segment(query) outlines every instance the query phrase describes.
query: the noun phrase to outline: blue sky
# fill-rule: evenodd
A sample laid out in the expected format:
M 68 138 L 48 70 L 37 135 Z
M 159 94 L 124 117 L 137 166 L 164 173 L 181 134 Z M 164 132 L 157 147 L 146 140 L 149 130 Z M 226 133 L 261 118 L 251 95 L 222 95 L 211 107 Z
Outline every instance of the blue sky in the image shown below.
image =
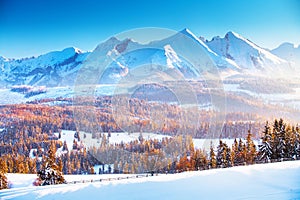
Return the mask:
M 145 27 L 161 27 L 180 31 L 184 28 L 189 28 L 194 34 L 210 39 L 214 36 L 219 35 L 223 37 L 228 31 L 234 31 L 240 34 L 261 46 L 268 48 L 274 48 L 283 42 L 300 43 L 300 1 L 296 0 L 229 0 L 225 1 L 217 0 L 98 0 L 26 0 L 0 0 L 0 55 L 10 58 L 16 58 L 34 56 L 54 50 L 61 50 L 72 45 L 83 50 L 93 50 L 101 42 L 111 36 L 130 29 Z

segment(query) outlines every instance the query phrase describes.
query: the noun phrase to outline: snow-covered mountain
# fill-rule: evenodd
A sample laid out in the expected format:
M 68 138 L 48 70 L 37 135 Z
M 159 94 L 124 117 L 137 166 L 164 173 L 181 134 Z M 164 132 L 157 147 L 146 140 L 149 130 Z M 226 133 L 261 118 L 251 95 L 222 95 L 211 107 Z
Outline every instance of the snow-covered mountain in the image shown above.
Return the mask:
M 278 47 L 272 50 L 271 52 L 276 55 L 287 60 L 291 62 L 291 63 L 294 67 L 299 69 L 300 71 L 300 44 L 297 48 L 294 44 L 290 43 L 283 43 Z
M 275 73 L 279 71 L 286 70 L 290 67 L 288 62 L 285 60 L 276 56 L 267 50 L 258 46 L 254 43 L 238 34 L 233 32 L 228 32 L 223 39 L 218 36 L 214 38 L 210 41 L 205 41 L 208 47 L 219 55 L 229 59 L 241 68 L 244 72 L 251 73 L 259 72 L 268 73 Z
M 50 86 L 65 85 L 73 82 L 76 77 L 76 73 L 80 67 L 82 63 L 86 58 L 89 53 L 84 53 L 78 49 L 71 47 L 72 48 L 67 48 L 61 51 L 56 51 L 52 52 L 36 57 L 27 58 L 21 59 L 8 59 L 0 56 L 0 68 L 1 72 L 0 77 L 0 82 L 2 86 L 11 85 L 45 85 Z
M 290 45 L 286 44 L 279 47 L 271 52 L 242 37 L 238 34 L 233 32 L 228 32 L 224 38 L 215 37 L 210 41 L 196 37 L 188 28 L 183 30 L 167 38 L 145 44 L 138 43 L 129 38 L 123 40 L 113 37 L 98 45 L 93 52 L 83 52 L 76 48 L 71 47 L 60 51 L 51 52 L 40 56 L 22 59 L 8 59 L 0 56 L 0 86 L 5 87 L 15 85 L 41 85 L 50 86 L 73 85 L 76 81 L 77 73 L 82 73 L 81 69 L 88 66 L 85 70 L 92 68 L 101 68 L 101 83 L 115 83 L 125 77 L 142 77 L 154 71 L 158 71 L 190 79 L 197 79 L 204 73 L 214 70 L 223 77 L 239 74 L 271 74 L 291 70 L 289 61 L 298 63 L 299 47 L 293 49 Z M 107 66 L 102 66 L 104 60 Z M 143 70 L 138 70 L 141 65 Z M 84 66 L 83 63 L 89 63 Z

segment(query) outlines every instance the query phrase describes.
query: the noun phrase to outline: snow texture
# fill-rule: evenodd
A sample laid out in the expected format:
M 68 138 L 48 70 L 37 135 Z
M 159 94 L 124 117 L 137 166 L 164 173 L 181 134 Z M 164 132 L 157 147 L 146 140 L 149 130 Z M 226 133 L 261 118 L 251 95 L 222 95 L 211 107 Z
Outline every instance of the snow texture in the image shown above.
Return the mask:
M 162 174 L 141 178 L 133 178 L 114 180 L 112 178 L 121 177 L 132 177 L 132 175 L 121 174 L 92 175 L 64 176 L 68 182 L 76 180 L 84 180 L 90 182 L 63 185 L 42 186 L 42 187 L 29 186 L 36 176 L 34 175 L 8 174 L 8 180 L 13 184 L 14 188 L 0 191 L 0 198 L 3 199 L 65 199 L 79 200 L 87 198 L 94 199 L 143 199 L 147 200 L 160 199 L 228 199 L 232 200 L 245 199 L 263 199 L 267 200 L 300 199 L 300 161 L 286 161 L 286 162 L 244 166 L 222 169 L 216 169 L 203 171 L 187 172 L 176 174 Z M 111 181 L 98 181 L 106 179 L 111 177 Z M 94 183 L 89 181 L 93 179 Z

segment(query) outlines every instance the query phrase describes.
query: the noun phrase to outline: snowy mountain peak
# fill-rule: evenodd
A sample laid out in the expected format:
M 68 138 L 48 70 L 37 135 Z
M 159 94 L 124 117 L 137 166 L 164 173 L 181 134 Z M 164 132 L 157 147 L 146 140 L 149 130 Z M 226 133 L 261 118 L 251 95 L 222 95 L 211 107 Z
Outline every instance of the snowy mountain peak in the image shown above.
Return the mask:
M 246 39 L 239 34 L 233 31 L 230 31 L 226 33 L 225 37 L 233 37 L 238 38 L 242 40 L 248 40 Z
M 300 70 L 300 48 L 299 44 L 298 46 L 291 43 L 286 43 L 288 42 L 281 44 L 280 46 L 272 50 L 271 52 L 276 55 L 280 57 L 289 61 L 293 67 L 294 67 L 299 70 Z
M 292 49 L 300 49 L 300 45 L 292 44 L 294 43 L 285 42 L 283 43 L 273 50 L 271 51 L 273 51 L 280 48 L 289 49 L 289 50 Z
M 295 67 L 300 66 L 300 48 L 290 43 L 285 43 L 275 49 L 271 52 L 258 46 L 249 40 L 234 32 L 230 31 L 222 38 L 218 36 L 209 41 L 202 37 L 198 38 L 187 28 L 167 38 L 151 42 L 148 44 L 141 44 L 136 42 L 129 38 L 121 39 L 114 37 L 109 38 L 108 40 L 99 44 L 93 52 L 92 58 L 101 58 L 101 56 L 109 56 L 114 62 L 109 67 L 106 73 L 107 77 L 114 77 L 128 74 L 128 70 L 134 69 L 135 67 L 151 63 L 166 67 L 166 69 L 176 69 L 180 71 L 182 75 L 188 78 L 198 77 L 199 72 L 194 70 L 194 67 L 185 58 L 182 51 L 191 55 L 191 58 L 199 58 L 199 52 L 192 51 L 189 45 L 198 45 L 203 52 L 215 65 L 219 69 L 220 73 L 228 74 L 226 77 L 236 74 L 259 74 L 267 72 L 273 73 L 274 71 L 283 74 L 282 72 L 289 71 L 289 67 Z M 87 58 L 90 52 L 83 52 L 79 49 L 74 47 L 70 47 L 60 51 L 54 51 L 35 57 L 20 59 L 10 59 L 0 56 L 0 85 L 7 86 L 24 84 L 31 85 L 44 85 L 48 86 L 69 85 L 73 84 L 81 65 Z M 281 58 L 287 59 L 290 63 L 282 59 Z M 113 74 L 117 76 L 110 76 Z
M 226 34 L 224 38 L 228 40 L 234 41 L 237 40 L 241 42 L 245 43 L 250 46 L 254 48 L 260 48 L 259 46 L 249 40 L 245 38 L 239 34 L 232 31 L 230 31 L 227 33 Z
M 120 43 L 120 39 L 119 41 L 116 37 L 112 37 L 110 38 L 104 42 L 99 44 L 94 51 L 99 51 L 99 52 L 104 51 L 106 51 L 102 53 L 106 53 L 105 54 L 112 49 L 119 43 Z
M 81 64 L 86 58 L 89 54 L 89 52 L 83 53 L 80 49 L 73 47 L 63 49 L 62 51 L 54 51 L 35 57 L 20 59 L 10 59 L 0 58 L 0 65 L 2 72 L 0 75 L 1 84 L 8 85 L 37 85 L 56 86 L 61 84 L 66 85 L 72 84 L 75 80 L 76 76 L 75 72 L 77 72 Z
M 63 49 L 61 52 L 61 54 L 69 55 L 80 54 L 84 52 L 78 48 L 74 47 L 70 47 Z M 60 52 L 59 50 L 58 52 Z
M 188 28 L 185 28 L 179 32 L 187 35 L 193 35 L 194 37 L 194 35 Z
M 8 58 L 1 56 L 0 57 L 0 62 L 4 62 L 10 60 Z
M 204 41 L 202 41 L 193 33 L 189 30 L 190 29 L 185 28 L 181 31 L 180 32 L 180 33 L 185 35 L 193 39 L 194 41 L 195 39 L 198 43 L 199 41 L 200 43 L 206 45 L 202 42 Z
M 139 46 L 141 45 L 130 38 L 126 38 L 122 40 L 119 39 L 115 37 L 111 37 L 111 38 L 104 42 L 99 44 L 94 51 L 94 52 L 98 52 L 96 54 L 100 55 L 104 55 L 113 56 L 118 55 L 122 53 L 127 52 L 134 49 Z
M 198 38 L 203 42 L 205 42 L 203 43 L 207 42 L 207 39 L 205 37 L 201 36 Z
M 211 49 L 219 55 L 224 57 L 233 61 L 244 70 L 248 70 L 248 72 L 257 73 L 257 70 L 268 71 L 276 71 L 283 67 L 287 67 L 288 63 L 284 60 L 274 55 L 265 49 L 262 48 L 257 45 L 249 40 L 243 37 L 239 34 L 231 31 L 226 34 L 224 38 L 215 37 L 210 41 L 206 42 L 210 49 Z
M 115 46 L 115 49 L 120 53 L 122 53 L 127 50 L 130 45 L 133 44 L 138 44 L 132 40 L 133 39 L 127 38 L 125 39 Z
M 106 41 L 103 43 L 113 43 L 120 42 L 120 40 L 113 36 L 114 37 L 111 37 Z

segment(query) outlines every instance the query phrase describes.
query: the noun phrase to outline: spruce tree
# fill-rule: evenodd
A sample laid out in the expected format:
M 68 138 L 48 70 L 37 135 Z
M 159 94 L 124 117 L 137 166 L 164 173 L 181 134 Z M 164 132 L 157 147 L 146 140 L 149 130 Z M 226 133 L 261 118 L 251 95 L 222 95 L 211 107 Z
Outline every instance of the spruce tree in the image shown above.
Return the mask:
M 300 128 L 296 127 L 294 135 L 295 135 L 295 142 L 293 152 L 293 156 L 294 154 L 295 159 L 299 159 L 300 157 L 300 138 L 299 129 Z
M 265 127 L 265 129 L 263 133 L 264 134 L 262 138 L 262 144 L 259 145 L 259 159 L 264 161 L 265 162 L 269 162 L 271 160 L 273 153 L 272 146 L 272 138 L 273 140 L 271 133 L 269 125 L 267 120 Z
M 3 189 L 7 189 L 8 187 L 8 183 L 7 178 L 5 174 L 6 174 L 8 170 L 6 162 L 1 158 L 0 159 L 0 190 Z
M 222 168 L 224 167 L 228 167 L 231 166 L 230 159 L 230 149 L 227 145 L 227 144 L 222 142 L 222 139 L 221 141 L 220 139 L 219 144 L 217 148 L 217 165 Z
M 277 149 L 277 157 L 281 159 L 284 158 L 285 158 L 286 154 L 286 128 L 285 128 L 286 126 L 284 122 L 283 123 L 283 119 L 280 119 L 278 125 L 279 123 L 279 132 L 276 132 L 276 137 L 278 141 L 277 146 L 278 144 Z
M 218 167 L 224 167 L 222 166 L 223 162 L 223 158 L 222 154 L 224 150 L 223 149 L 223 144 L 222 140 L 219 140 L 219 144 L 217 148 L 217 152 L 216 161 Z
M 286 139 L 285 154 L 285 158 L 291 159 L 292 158 L 296 155 L 293 154 L 295 153 L 294 151 L 296 143 L 296 139 L 295 128 L 290 126 L 289 124 L 286 129 Z
M 53 142 L 49 148 L 48 155 L 45 160 L 37 174 L 40 182 L 40 185 L 49 185 L 66 183 L 66 182 L 62 174 L 61 169 L 56 163 L 55 152 L 55 146 Z
M 210 159 L 209 164 L 210 168 L 216 168 L 217 167 L 217 163 L 216 158 L 212 144 L 211 143 L 210 150 Z
M 232 147 L 231 157 L 232 161 L 232 165 L 238 165 L 239 163 L 238 159 L 239 157 L 239 149 L 237 140 L 235 139 L 233 144 Z
M 254 164 L 256 157 L 256 147 L 252 139 L 252 135 L 249 129 L 247 136 L 246 141 L 247 154 L 246 161 L 248 164 Z

